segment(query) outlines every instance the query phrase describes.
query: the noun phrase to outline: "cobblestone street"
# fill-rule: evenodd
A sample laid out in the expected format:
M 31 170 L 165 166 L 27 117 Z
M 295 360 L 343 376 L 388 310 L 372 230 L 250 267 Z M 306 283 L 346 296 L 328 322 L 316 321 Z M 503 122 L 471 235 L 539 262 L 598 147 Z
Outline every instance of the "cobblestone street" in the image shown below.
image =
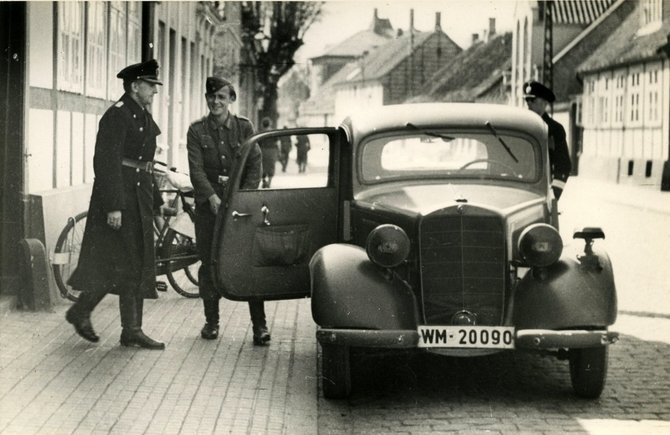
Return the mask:
M 668 272 L 662 252 L 670 219 L 663 193 L 638 188 L 633 198 L 626 187 L 612 189 L 608 200 L 592 203 L 597 186 L 575 178 L 566 192 L 562 233 L 568 233 L 577 221 L 603 222 L 615 270 L 619 294 L 619 318 L 612 329 L 621 333 L 620 341 L 611 347 L 608 381 L 600 400 L 576 400 L 570 385 L 567 361 L 530 353 L 513 352 L 478 358 L 456 359 L 427 354 L 384 354 L 365 352 L 355 354 L 353 370 L 354 394 L 346 401 L 326 401 L 320 392 L 317 374 L 319 352 L 308 299 L 268 302 L 266 308 L 273 339 L 269 347 L 253 347 L 247 304 L 221 300 L 222 335 L 214 342 L 199 339 L 203 319 L 200 301 L 179 296 L 170 289 L 157 300 L 146 302 L 144 327 L 149 335 L 167 343 L 166 351 L 150 351 L 119 347 L 120 324 L 116 296 L 108 296 L 94 312 L 93 323 L 102 340 L 94 345 L 79 338 L 63 317 L 70 302 L 60 301 L 51 312 L 28 312 L 16 309 L 2 311 L 0 323 L 0 434 L 175 433 L 291 434 L 444 433 L 513 433 L 670 434 L 670 308 L 667 300 Z M 631 247 L 640 244 L 640 239 L 656 256 L 638 256 Z M 626 223 L 639 218 L 645 225 L 626 233 Z M 628 198 L 628 204 L 619 204 L 621 198 Z

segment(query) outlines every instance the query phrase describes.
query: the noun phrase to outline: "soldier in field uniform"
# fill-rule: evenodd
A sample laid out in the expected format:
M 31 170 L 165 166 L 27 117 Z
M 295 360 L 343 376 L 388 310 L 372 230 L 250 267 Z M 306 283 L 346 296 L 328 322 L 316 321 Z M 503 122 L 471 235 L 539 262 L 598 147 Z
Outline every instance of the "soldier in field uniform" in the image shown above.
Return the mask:
M 163 350 L 164 344 L 147 337 L 142 330 L 143 298 L 156 298 L 155 261 L 153 223 L 153 212 L 161 207 L 162 201 L 152 178 L 152 162 L 156 148 L 156 137 L 161 133 L 148 110 L 161 82 L 157 79 L 158 63 L 154 60 L 128 66 L 118 73 L 117 77 L 123 80 L 124 94 L 119 101 L 107 110 L 100 120 L 95 146 L 94 165 L 95 176 L 78 266 L 68 281 L 71 286 L 81 291 L 79 299 L 66 313 L 66 319 L 83 338 L 96 343 L 99 339 L 92 326 L 90 318 L 91 312 L 107 293 L 118 294 L 122 329 L 120 340 L 121 345 Z
M 217 213 L 220 207 L 224 191 L 234 168 L 238 163 L 241 144 L 254 133 L 254 127 L 248 119 L 229 112 L 228 106 L 236 100 L 236 93 L 232 84 L 226 80 L 218 77 L 209 77 L 206 81 L 206 99 L 209 110 L 209 114 L 191 124 L 187 134 L 187 145 L 190 175 L 193 186 L 196 203 L 196 214 L 195 219 L 196 241 L 201 263 L 198 276 L 200 296 L 203 302 L 205 323 L 201 331 L 201 338 L 212 340 L 218 338 L 219 328 L 219 303 L 220 297 L 212 281 L 211 270 L 212 261 L 211 252 Z M 259 145 L 254 143 L 245 164 L 240 187 L 244 189 L 257 189 L 261 179 L 262 156 Z M 270 341 L 270 333 L 267 327 L 263 300 L 253 300 L 248 302 L 253 328 L 253 344 L 263 345 Z
M 549 144 L 549 161 L 551 168 L 551 175 L 552 179 L 551 184 L 554 195 L 557 200 L 559 199 L 565 186 L 571 170 L 571 163 L 566 138 L 566 134 L 562 125 L 550 117 L 546 112 L 547 106 L 555 101 L 555 95 L 550 89 L 538 82 L 534 81 L 524 83 L 523 88 L 524 98 L 529 109 L 542 117 L 548 128 Z

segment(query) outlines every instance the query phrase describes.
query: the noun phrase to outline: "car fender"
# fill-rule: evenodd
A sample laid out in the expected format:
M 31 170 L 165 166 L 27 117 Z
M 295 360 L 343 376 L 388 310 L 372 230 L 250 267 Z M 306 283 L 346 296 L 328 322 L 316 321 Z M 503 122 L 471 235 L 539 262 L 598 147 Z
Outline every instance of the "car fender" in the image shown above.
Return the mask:
M 311 302 L 313 319 L 319 326 L 329 328 L 370 329 L 415 329 L 417 324 L 417 304 L 413 293 L 404 283 L 385 270 L 372 263 L 363 248 L 348 244 L 332 244 L 321 248 L 312 257 L 309 265 L 311 284 Z
M 515 290 L 513 309 L 514 325 L 519 329 L 564 329 L 597 327 L 602 328 L 613 324 L 616 320 L 617 300 L 611 261 L 606 253 L 594 250 L 593 255 L 569 255 L 563 254 L 557 263 L 542 270 L 530 270 L 519 282 Z

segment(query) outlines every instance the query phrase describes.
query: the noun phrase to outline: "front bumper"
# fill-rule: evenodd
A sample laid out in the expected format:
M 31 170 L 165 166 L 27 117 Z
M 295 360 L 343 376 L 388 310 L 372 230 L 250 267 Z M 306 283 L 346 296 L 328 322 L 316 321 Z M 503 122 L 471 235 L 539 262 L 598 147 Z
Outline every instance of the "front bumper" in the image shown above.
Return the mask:
M 543 350 L 596 347 L 615 343 L 619 337 L 618 333 L 605 330 L 561 330 L 528 329 L 524 330 L 517 330 L 515 334 L 515 349 Z M 390 348 L 405 349 L 418 347 L 419 335 L 416 330 L 370 330 L 348 329 L 336 329 L 318 328 L 316 337 L 319 343 L 371 348 Z

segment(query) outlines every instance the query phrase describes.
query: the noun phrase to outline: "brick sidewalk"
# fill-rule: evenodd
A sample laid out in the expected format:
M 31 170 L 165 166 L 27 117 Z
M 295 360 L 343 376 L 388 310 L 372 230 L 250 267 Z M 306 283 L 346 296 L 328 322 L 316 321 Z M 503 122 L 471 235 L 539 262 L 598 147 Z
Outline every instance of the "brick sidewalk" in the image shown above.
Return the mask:
M 69 304 L 59 304 L 52 313 L 35 313 L 16 310 L 5 313 L 0 322 L 0 434 L 51 433 L 186 433 L 286 433 L 317 433 L 317 394 L 315 330 L 308 299 L 265 303 L 272 339 L 270 347 L 254 347 L 247 304 L 221 300 L 221 335 L 218 341 L 206 341 L 198 338 L 203 319 L 200 301 L 182 298 L 170 290 L 157 300 L 145 302 L 144 330 L 152 337 L 166 342 L 167 348 L 161 352 L 119 347 L 120 326 L 117 297 L 109 295 L 94 312 L 93 323 L 102 341 L 94 345 L 80 338 L 63 318 Z

